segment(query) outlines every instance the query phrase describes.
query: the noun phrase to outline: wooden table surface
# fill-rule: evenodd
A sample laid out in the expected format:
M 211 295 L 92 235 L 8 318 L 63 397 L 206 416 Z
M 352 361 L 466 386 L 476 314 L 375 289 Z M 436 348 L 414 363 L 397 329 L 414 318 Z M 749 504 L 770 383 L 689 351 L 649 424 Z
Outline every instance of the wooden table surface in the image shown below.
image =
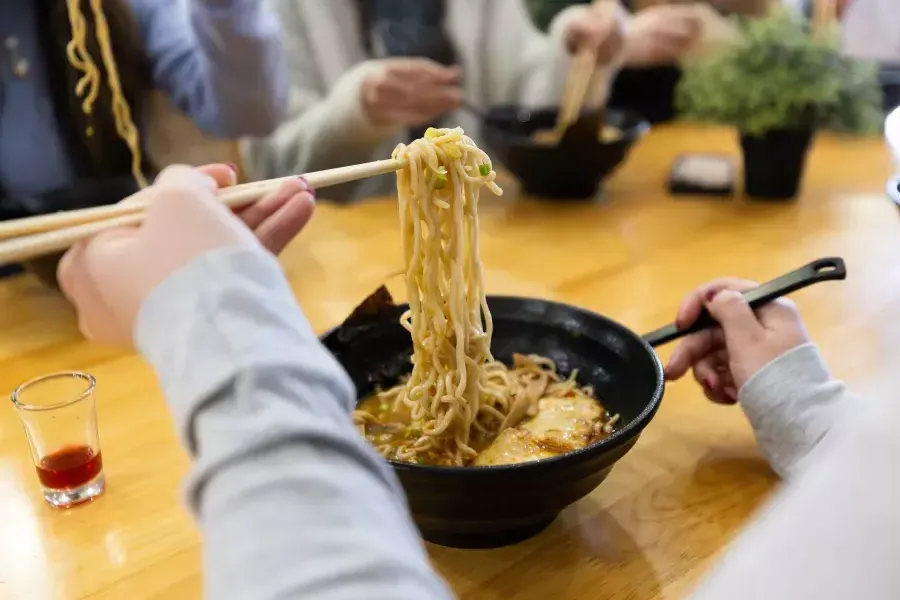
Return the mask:
M 812 288 L 794 295 L 812 333 L 835 372 L 864 393 L 889 393 L 899 381 L 900 344 L 892 333 L 900 328 L 900 230 L 897 210 L 882 193 L 891 165 L 884 144 L 878 139 L 856 141 L 819 137 L 811 154 L 803 195 L 796 203 L 754 204 L 733 200 L 670 198 L 662 190 L 672 158 L 684 151 L 718 151 L 738 155 L 734 136 L 727 132 L 678 126 L 658 128 L 643 141 L 609 185 L 606 201 L 592 204 L 540 204 L 520 199 L 512 182 L 503 182 L 507 195 L 482 199 L 482 252 L 488 291 L 564 300 L 609 315 L 641 332 L 669 322 L 683 293 L 718 274 L 767 279 L 821 256 L 840 255 L 848 261 L 849 280 Z M 42 500 L 22 429 L 10 403 L 0 409 L 0 593 L 3 600 L 201 598 L 199 534 L 180 502 L 180 482 L 188 467 L 151 372 L 137 357 L 82 341 L 65 302 L 26 276 L 0 283 L 0 387 L 6 394 L 27 378 L 57 370 L 85 370 L 96 376 L 101 438 L 109 490 L 98 502 L 68 511 L 51 510 Z M 669 386 L 661 410 L 633 450 L 592 495 L 568 509 L 548 530 L 521 545 L 490 551 L 465 551 L 430 546 L 435 565 L 463 599 L 677 598 L 683 596 L 777 484 L 759 454 L 740 409 L 710 405 L 691 381 Z M 343 209 L 322 203 L 309 229 L 286 251 L 282 259 L 298 298 L 319 332 L 340 321 L 370 291 L 401 266 L 395 204 L 387 199 Z

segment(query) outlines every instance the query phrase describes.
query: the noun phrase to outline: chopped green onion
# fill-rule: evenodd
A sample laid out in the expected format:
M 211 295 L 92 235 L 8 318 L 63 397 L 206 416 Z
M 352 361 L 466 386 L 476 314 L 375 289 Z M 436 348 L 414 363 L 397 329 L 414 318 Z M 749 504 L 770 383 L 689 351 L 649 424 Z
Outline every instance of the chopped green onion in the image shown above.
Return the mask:
M 447 181 L 446 177 L 441 177 L 439 176 L 435 178 L 435 184 L 434 189 L 439 190 L 443 189 L 447 186 Z
M 483 164 L 479 165 L 479 172 L 481 176 L 488 176 L 491 172 L 491 165 L 489 164 Z
M 429 139 L 438 137 L 441 135 L 440 131 L 433 127 L 428 127 L 426 130 L 425 134 L 425 138 Z

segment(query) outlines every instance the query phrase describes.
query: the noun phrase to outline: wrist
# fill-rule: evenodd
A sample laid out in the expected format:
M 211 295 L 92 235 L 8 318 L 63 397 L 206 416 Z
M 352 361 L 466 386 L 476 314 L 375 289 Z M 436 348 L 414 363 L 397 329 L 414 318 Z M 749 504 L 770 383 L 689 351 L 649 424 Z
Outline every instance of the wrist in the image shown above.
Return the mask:
M 369 124 L 376 128 L 390 128 L 392 124 L 387 117 L 381 115 L 376 101 L 372 98 L 373 94 L 370 88 L 370 78 L 375 74 L 371 74 L 365 79 L 364 79 L 360 88 L 358 100 L 362 117 Z
M 795 379 L 798 375 L 802 377 L 801 385 L 815 385 L 831 380 L 831 375 L 815 344 L 805 341 L 787 350 L 765 363 L 748 376 L 745 382 L 740 386 L 739 393 L 741 400 L 746 399 L 751 402 L 755 401 L 760 396 L 771 391 L 783 387 L 772 385 L 774 381 L 785 381 Z M 790 388 L 797 387 L 791 384 Z
M 327 101 L 335 108 L 330 113 L 333 121 L 332 126 L 353 136 L 356 141 L 364 144 L 381 142 L 394 134 L 397 128 L 388 124 L 379 123 L 372 119 L 365 97 L 366 80 L 370 77 L 374 77 L 381 67 L 376 60 L 369 60 L 358 65 L 346 73 L 340 78 L 330 94 Z

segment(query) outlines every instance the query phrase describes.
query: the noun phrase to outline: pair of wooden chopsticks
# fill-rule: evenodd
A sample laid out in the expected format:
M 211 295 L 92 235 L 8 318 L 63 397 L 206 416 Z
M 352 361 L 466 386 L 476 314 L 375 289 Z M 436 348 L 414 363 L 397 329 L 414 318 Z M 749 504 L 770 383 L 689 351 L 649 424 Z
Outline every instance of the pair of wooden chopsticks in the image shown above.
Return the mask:
M 115 205 L 76 210 L 0 222 L 0 248 L 0 265 L 24 261 L 65 250 L 78 242 L 110 229 L 140 225 L 145 216 L 146 202 L 126 202 Z M 390 159 L 314 172 L 302 175 L 313 189 L 318 189 L 394 172 L 404 167 L 405 163 L 400 160 Z M 296 179 L 298 175 L 243 184 L 221 190 L 218 197 L 227 207 L 234 208 L 248 205 L 275 191 L 287 180 Z

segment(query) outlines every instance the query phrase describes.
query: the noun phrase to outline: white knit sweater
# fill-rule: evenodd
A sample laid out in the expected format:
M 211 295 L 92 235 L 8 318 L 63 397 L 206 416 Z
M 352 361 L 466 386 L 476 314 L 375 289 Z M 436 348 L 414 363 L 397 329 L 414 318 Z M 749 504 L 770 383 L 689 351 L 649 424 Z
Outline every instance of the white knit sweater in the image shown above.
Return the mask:
M 900 0 L 854 0 L 847 9 L 842 25 L 844 48 L 853 57 L 880 61 L 900 65 Z
M 241 146 L 245 165 L 253 178 L 277 177 L 386 158 L 402 139 L 398 129 L 377 127 L 367 120 L 360 105 L 360 88 L 365 77 L 375 65 L 365 53 L 357 6 L 354 0 L 269 0 L 281 23 L 293 84 L 290 116 L 275 133 L 265 139 L 245 140 Z M 588 7 L 574 6 L 557 15 L 547 36 L 535 29 L 522 0 L 453 0 L 448 3 L 447 28 L 463 67 L 464 93 L 469 102 L 480 107 L 514 103 L 529 107 L 558 105 L 570 59 L 563 42 L 564 27 Z M 382 177 L 322 191 L 327 197 L 343 200 L 390 192 L 394 185 L 393 177 Z M 478 141 L 479 134 L 472 116 L 460 110 L 453 119 Z M 605 92 L 599 84 L 586 101 L 588 106 L 598 104 Z

